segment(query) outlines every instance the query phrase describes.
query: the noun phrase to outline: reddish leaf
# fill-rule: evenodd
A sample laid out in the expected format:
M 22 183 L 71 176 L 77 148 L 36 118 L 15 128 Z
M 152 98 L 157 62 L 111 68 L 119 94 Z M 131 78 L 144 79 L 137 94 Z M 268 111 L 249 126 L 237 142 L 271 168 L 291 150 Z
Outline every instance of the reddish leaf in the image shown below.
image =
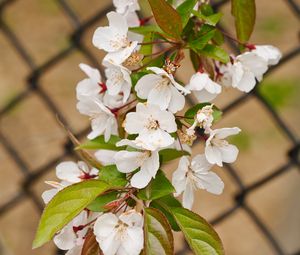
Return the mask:
M 182 32 L 182 23 L 181 18 L 178 12 L 169 4 L 164 0 L 148 0 L 148 1 L 150 5 L 155 19 L 160 28 L 175 39 L 180 39 L 180 36 Z
M 92 230 L 90 230 L 86 236 L 85 241 L 83 245 L 83 246 L 82 250 L 81 255 L 101 255 L 103 254 L 100 249 L 99 246 L 99 244 L 97 243 L 95 235 L 94 235 Z

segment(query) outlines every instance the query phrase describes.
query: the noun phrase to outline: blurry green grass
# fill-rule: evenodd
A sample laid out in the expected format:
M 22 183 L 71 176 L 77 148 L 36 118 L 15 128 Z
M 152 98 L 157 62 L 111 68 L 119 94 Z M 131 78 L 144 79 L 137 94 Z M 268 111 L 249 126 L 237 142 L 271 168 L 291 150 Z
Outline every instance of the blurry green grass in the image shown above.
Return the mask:
M 236 145 L 240 151 L 244 151 L 248 150 L 251 146 L 251 139 L 252 139 L 250 134 L 246 131 L 242 130 L 238 135 L 232 136 L 228 138 L 229 143 Z
M 299 100 L 295 100 L 300 97 L 300 89 L 297 83 L 300 82 L 295 79 L 291 79 L 289 80 L 272 80 L 263 82 L 259 87 L 259 91 L 264 98 L 266 99 L 269 104 L 277 110 L 282 109 L 282 108 L 294 105 L 295 103 L 299 104 Z

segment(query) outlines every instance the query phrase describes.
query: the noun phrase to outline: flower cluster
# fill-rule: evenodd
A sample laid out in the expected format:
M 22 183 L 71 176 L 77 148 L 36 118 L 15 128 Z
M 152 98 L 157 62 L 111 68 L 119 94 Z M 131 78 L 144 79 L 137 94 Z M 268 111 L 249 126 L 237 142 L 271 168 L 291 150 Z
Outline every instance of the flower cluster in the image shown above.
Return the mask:
M 176 73 L 184 56 L 184 49 L 193 50 L 194 44 L 189 49 L 189 41 L 171 39 L 160 32 L 154 36 L 157 29 L 151 32 L 151 42 L 142 29 L 150 18 L 140 21 L 136 12 L 140 10 L 137 0 L 112 0 L 117 10 L 107 14 L 109 26 L 97 28 L 92 39 L 93 45 L 107 53 L 103 60 L 105 78 L 101 76 L 100 71 L 85 64 L 80 64 L 80 68 L 88 77 L 79 82 L 76 89 L 78 102 L 76 107 L 80 113 L 90 117 L 92 130 L 86 137 L 99 147 L 94 146 L 96 160 L 104 166 L 113 166 L 116 170 L 115 175 L 123 175 L 126 183 L 120 193 L 104 204 L 105 210 L 93 211 L 87 207 L 53 237 L 55 244 L 69 255 L 82 255 L 83 246 L 89 233 L 93 233 L 102 253 L 106 255 L 139 255 L 144 246 L 144 211 L 140 207 L 148 207 L 152 199 L 145 200 L 138 196 L 140 190 L 148 190 L 163 168 L 164 161 L 163 154 L 173 159 L 180 158 L 177 169 L 173 173 L 172 180 L 169 184 L 175 197 L 182 194 L 182 206 L 191 210 L 194 200 L 194 193 L 198 188 L 217 195 L 223 192 L 224 184 L 220 177 L 212 170 L 215 166 L 223 167 L 223 163 L 232 163 L 238 158 L 238 148 L 227 141 L 227 137 L 238 134 L 241 130 L 237 127 L 215 129 L 214 124 L 221 112 L 211 101 L 221 94 L 224 87 L 230 86 L 244 92 L 250 92 L 261 79 L 269 66 L 277 64 L 282 54 L 277 48 L 267 45 L 262 46 L 245 44 L 245 51 L 237 56 L 231 56 L 227 62 L 212 58 L 210 72 L 199 57 L 196 73 L 191 76 L 188 84 L 184 84 L 176 79 Z M 68 186 L 88 180 L 99 179 L 102 171 L 81 161 L 77 163 L 71 162 L 63 162 L 56 167 L 56 174 L 61 182 L 46 182 L 53 187 L 43 193 L 42 197 L 46 205 L 58 193 Z M 191 156 L 194 141 L 203 141 L 205 145 L 203 153 Z M 186 95 L 193 95 L 200 103 L 186 111 Z M 163 41 L 161 51 L 153 53 L 153 46 Z M 151 46 L 150 54 L 145 54 L 145 46 Z M 195 11 L 202 7 L 197 5 Z

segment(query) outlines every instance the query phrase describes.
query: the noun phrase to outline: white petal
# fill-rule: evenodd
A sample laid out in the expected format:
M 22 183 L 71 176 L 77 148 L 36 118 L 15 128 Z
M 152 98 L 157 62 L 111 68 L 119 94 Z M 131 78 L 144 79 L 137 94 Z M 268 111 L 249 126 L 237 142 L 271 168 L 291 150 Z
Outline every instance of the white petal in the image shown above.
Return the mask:
M 72 249 L 75 245 L 76 236 L 73 230 L 73 226 L 70 224 L 69 224 L 63 228 L 60 233 L 56 235 L 53 239 L 54 242 L 59 249 L 63 250 L 67 250 Z
M 161 110 L 165 110 L 168 108 L 170 100 L 171 100 L 172 93 L 170 89 L 171 86 L 167 85 L 163 85 L 159 83 L 157 83 L 155 87 L 151 90 L 148 96 L 148 103 L 151 104 L 159 106 Z
M 45 204 L 48 204 L 53 197 L 59 192 L 59 189 L 55 188 L 49 190 L 47 190 L 43 192 L 41 196 Z
M 114 157 L 118 170 L 123 173 L 129 173 L 135 170 L 140 167 L 143 162 L 144 161 L 139 160 L 139 159 L 144 157 L 144 153 L 142 152 L 121 151 L 120 151 L 116 153 L 116 154 Z
M 94 46 L 100 49 L 102 49 L 108 52 L 113 52 L 119 49 L 115 47 L 113 47 L 111 42 L 114 37 L 114 34 L 111 28 L 109 27 L 100 27 L 98 28 L 97 28 L 93 36 L 92 42 Z
M 109 12 L 107 15 L 107 17 L 109 21 L 109 26 L 117 30 L 118 34 L 121 36 L 127 36 L 128 28 L 128 26 L 125 18 L 120 14 L 116 12 Z
M 142 228 L 143 226 L 143 216 L 141 214 L 134 210 L 129 210 L 129 211 L 122 213 L 119 218 L 122 222 L 126 223 L 129 227 L 138 227 Z
M 123 240 L 120 248 L 118 251 L 117 255 L 139 255 L 141 252 L 143 248 L 144 244 L 144 236 L 143 229 L 141 228 L 128 228 L 127 233 L 127 234 Z M 123 252 L 125 251 L 126 253 Z
M 206 173 L 211 169 L 212 165 L 207 160 L 205 155 L 203 154 L 198 154 L 192 159 L 191 166 L 192 170 L 197 173 L 201 172 Z
M 176 190 L 176 192 L 175 196 L 179 196 L 185 189 L 186 185 L 186 174 L 188 170 L 188 168 L 190 164 L 188 157 L 184 156 L 180 159 L 178 167 L 174 172 L 172 176 L 172 183 Z
M 59 179 L 72 183 L 80 182 L 82 180 L 79 178 L 82 174 L 82 171 L 81 171 L 76 163 L 69 161 L 67 162 L 63 162 L 59 164 L 56 168 L 56 174 Z
M 86 64 L 81 63 L 79 66 L 82 71 L 95 83 L 97 84 L 97 83 L 101 82 L 101 75 L 99 71 L 97 69 L 93 68 Z
M 196 175 L 198 178 L 197 187 L 201 189 L 204 189 L 211 193 L 218 195 L 222 193 L 224 188 L 224 184 L 220 177 L 216 174 L 213 172 L 207 172 L 209 173 L 201 174 L 196 174 Z
M 166 132 L 160 129 L 154 130 L 148 130 L 146 129 L 140 133 L 138 137 L 138 139 L 142 140 L 145 144 L 146 145 L 148 150 L 155 150 L 159 148 L 163 148 L 168 146 L 174 143 L 174 138 L 172 137 Z
M 148 74 L 139 79 L 135 87 L 138 97 L 142 98 L 143 99 L 147 99 L 150 92 L 161 79 L 161 77 L 155 74 Z
M 205 148 L 205 155 L 209 163 L 214 164 L 216 164 L 220 166 L 223 166 L 222 159 L 222 155 L 218 147 L 207 144 Z
M 184 208 L 191 209 L 193 205 L 194 199 L 194 194 L 193 185 L 189 183 L 187 183 L 186 188 L 183 193 L 182 204 Z
M 144 170 L 141 170 L 134 174 L 130 181 L 131 185 L 132 186 L 136 188 L 141 189 L 147 186 L 151 180 L 152 178 L 151 174 L 147 172 L 144 168 Z
M 215 129 L 214 132 L 216 137 L 220 139 L 223 139 L 229 136 L 234 135 L 235 135 L 241 132 L 241 129 L 237 127 L 232 127 L 234 128 L 227 128 Z
M 169 103 L 168 110 L 173 113 L 175 113 L 183 109 L 185 104 L 185 98 L 175 87 L 171 86 L 170 89 L 172 94 L 171 99 Z
M 94 233 L 96 236 L 97 240 L 100 239 L 107 237 L 114 233 L 115 228 L 118 223 L 118 218 L 115 214 L 111 213 L 106 213 L 100 216 L 99 216 L 95 223 L 94 228 Z
M 262 58 L 256 55 L 255 53 L 251 52 L 247 52 L 242 54 L 237 57 L 237 60 L 241 62 L 243 66 L 244 66 L 252 72 L 256 77 L 259 80 L 266 71 L 267 71 L 268 67 L 268 63 Z
M 103 165 L 110 165 L 115 164 L 115 162 L 114 157 L 117 152 L 116 151 L 108 150 L 99 150 L 95 152 L 95 156 L 98 161 Z
M 145 123 L 145 119 L 141 118 L 142 116 L 139 114 L 135 112 L 131 112 L 126 115 L 125 124 L 125 129 L 127 133 L 132 134 L 136 134 L 143 130 Z
M 228 163 L 233 163 L 237 158 L 239 150 L 238 149 L 236 146 L 229 144 L 230 145 L 219 147 L 219 148 L 221 152 L 222 156 L 222 161 Z
M 217 94 L 213 94 L 204 89 L 200 91 L 195 91 L 193 92 L 195 96 L 199 102 L 209 102 L 216 98 Z
M 155 177 L 160 165 L 159 162 L 159 153 L 157 151 L 153 151 L 152 153 L 151 151 L 151 156 L 147 159 L 146 159 L 141 167 L 141 171 L 147 171 L 154 179 Z
M 270 65 L 274 65 L 278 64 L 279 61 L 282 56 L 282 55 L 279 49 L 271 45 L 263 45 L 259 46 L 255 45 L 256 49 L 251 52 L 253 52 L 265 60 Z

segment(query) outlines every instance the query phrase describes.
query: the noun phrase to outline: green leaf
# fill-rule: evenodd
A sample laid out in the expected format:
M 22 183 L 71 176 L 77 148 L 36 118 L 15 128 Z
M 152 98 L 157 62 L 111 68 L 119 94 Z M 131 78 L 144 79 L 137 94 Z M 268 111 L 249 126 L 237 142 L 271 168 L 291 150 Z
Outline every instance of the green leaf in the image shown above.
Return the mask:
M 117 196 L 118 193 L 115 191 L 111 191 L 111 192 L 104 194 L 103 194 L 99 196 L 92 202 L 87 206 L 87 209 L 94 212 L 103 212 L 107 210 L 103 207 L 107 204 L 115 200 L 116 200 Z
M 181 157 L 187 155 L 191 155 L 186 151 L 181 151 L 174 149 L 165 149 L 160 151 L 159 152 L 159 153 L 161 160 L 162 163 L 165 163 L 170 161 Z
M 145 26 L 133 27 L 129 28 L 129 30 L 136 33 L 145 35 L 152 32 L 161 33 L 163 33 L 163 31 L 161 30 L 159 26 L 155 25 L 147 25 Z
M 196 52 L 198 52 L 198 53 L 208 57 L 210 57 L 217 60 L 222 62 L 225 63 L 229 62 L 230 58 L 229 59 L 229 54 L 222 48 L 221 47 L 209 44 L 207 44 L 204 48 Z
M 163 31 L 171 36 L 175 39 L 179 39 L 183 29 L 182 24 L 181 18 L 177 11 L 169 4 L 164 0 L 148 0 L 148 1 L 150 5 L 155 19 L 158 25 Z
M 212 41 L 216 44 L 220 46 L 224 43 L 224 36 L 221 31 L 217 30 L 215 32 L 214 38 L 213 36 Z
M 122 187 L 126 185 L 127 184 L 126 175 L 126 174 L 119 172 L 116 166 L 117 165 L 109 165 L 101 168 L 99 172 L 99 179 L 113 186 L 117 186 Z
M 201 4 L 200 9 L 201 13 L 206 16 L 209 16 L 214 14 L 214 11 L 211 5 L 207 4 Z
M 78 183 L 72 185 L 67 187 L 56 194 L 46 207 L 41 217 L 40 221 L 35 238 L 33 242 L 33 248 L 37 248 L 41 246 L 50 240 L 59 231 L 67 224 L 85 208 L 100 194 L 113 187 L 102 181 L 96 180 L 89 180 Z
M 184 117 L 186 117 L 185 121 L 190 124 L 192 125 L 194 122 L 194 118 L 199 110 L 208 105 L 211 105 L 211 103 L 200 103 L 192 107 L 186 111 Z M 220 119 L 222 115 L 222 111 L 220 110 L 214 105 L 212 109 L 213 109 L 213 114 L 214 122 L 216 122 Z
M 143 254 L 148 255 L 174 255 L 174 243 L 172 231 L 170 226 L 166 218 L 159 210 L 152 208 L 145 208 L 144 220 L 145 244 Z
M 198 38 L 190 42 L 189 43 L 190 48 L 191 48 L 196 51 L 199 50 L 203 49 L 212 38 L 214 37 L 215 33 L 216 30 L 213 28 L 207 31 L 203 32 L 204 33 L 198 35 Z
M 188 22 L 188 21 L 190 18 L 191 14 L 193 10 L 193 9 L 198 1 L 199 0 L 185 0 L 184 2 L 177 7 L 177 11 L 181 17 L 182 22 L 182 26 L 185 27 Z
M 249 39 L 253 31 L 255 23 L 256 15 L 256 11 L 255 0 L 231 0 L 231 10 L 232 14 L 235 18 L 235 23 L 237 38 L 243 43 L 247 42 Z
M 148 186 L 143 189 L 140 190 L 137 195 L 140 199 L 145 200 L 153 200 L 162 197 L 176 191 L 170 182 L 166 177 L 164 173 L 160 170 L 159 170 L 156 175 L 155 179 L 152 179 Z
M 174 231 L 180 231 L 180 229 L 174 217 L 169 211 L 172 207 L 182 207 L 181 203 L 172 195 L 170 195 L 172 194 L 168 195 L 152 201 L 150 205 L 150 206 L 160 210 L 166 217 L 171 226 Z
M 201 13 L 197 11 L 193 10 L 192 13 L 197 17 L 203 20 L 205 24 L 212 25 L 210 26 L 215 26 L 220 20 L 223 15 L 222 13 L 218 13 L 207 16 L 202 13 Z
M 198 215 L 186 209 L 182 208 L 173 208 L 170 210 L 183 233 L 190 247 L 195 255 L 225 255 L 224 251 L 223 246 L 220 239 L 218 235 L 211 225 L 204 219 Z
M 117 147 L 115 144 L 121 140 L 118 136 L 112 135 L 108 141 L 109 142 L 105 142 L 104 137 L 103 135 L 91 140 L 88 140 L 82 144 L 81 144 L 75 149 L 82 149 L 97 150 L 101 149 L 112 150 L 122 150 L 125 148 L 123 147 Z

